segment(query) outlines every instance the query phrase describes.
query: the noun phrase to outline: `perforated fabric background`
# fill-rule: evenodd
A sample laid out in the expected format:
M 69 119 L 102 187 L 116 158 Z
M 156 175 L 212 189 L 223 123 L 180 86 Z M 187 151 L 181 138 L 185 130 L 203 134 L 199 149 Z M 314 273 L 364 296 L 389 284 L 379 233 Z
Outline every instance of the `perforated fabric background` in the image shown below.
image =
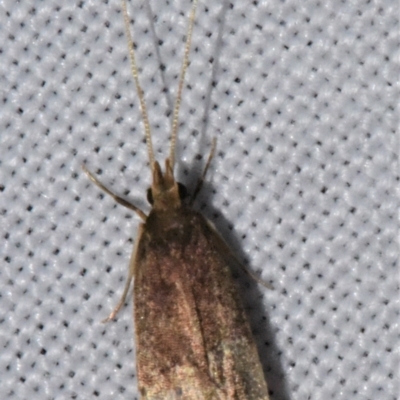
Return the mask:
M 196 207 L 212 220 L 243 263 L 276 288 L 268 291 L 233 266 L 249 315 L 273 400 L 306 399 L 397 400 L 399 356 L 398 183 L 399 13 L 397 1 L 249 1 L 217 2 L 207 0 L 199 4 L 181 112 L 177 176 L 192 189 L 202 169 L 213 137 L 218 138 L 218 150 Z M 145 195 L 150 179 L 137 96 L 132 81 L 119 1 L 2 1 L 0 5 L 0 150 L 1 267 L 0 272 L 0 399 L 137 399 L 131 300 L 113 323 L 101 324 L 121 295 L 138 222 L 137 216 L 116 204 L 89 181 L 81 169 L 83 162 L 111 189 L 148 211 Z M 141 81 L 146 95 L 157 156 L 162 160 L 167 154 L 171 107 L 175 96 L 190 3 L 183 0 L 129 2 Z

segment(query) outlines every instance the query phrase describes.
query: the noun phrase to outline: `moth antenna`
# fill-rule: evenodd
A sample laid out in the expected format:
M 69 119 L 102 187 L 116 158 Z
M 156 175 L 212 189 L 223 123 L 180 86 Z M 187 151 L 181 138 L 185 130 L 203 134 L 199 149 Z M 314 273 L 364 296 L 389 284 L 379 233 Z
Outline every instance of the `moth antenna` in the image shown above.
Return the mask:
M 189 55 L 191 44 L 193 30 L 195 19 L 196 10 L 198 1 L 194 0 L 193 3 L 190 16 L 188 30 L 186 40 L 182 65 L 181 69 L 177 95 L 175 102 L 173 114 L 172 126 L 171 137 L 170 150 L 170 154 L 169 158 L 172 169 L 173 169 L 175 160 L 175 151 L 179 118 L 179 113 L 181 102 L 183 86 L 186 72 L 188 67 L 189 59 Z
M 145 137 L 151 169 L 152 169 L 155 162 L 154 152 L 153 147 L 149 122 L 147 109 L 144 97 L 144 93 L 140 85 L 137 66 L 136 61 L 134 48 L 134 44 L 130 30 L 130 20 L 127 8 L 127 0 L 122 0 L 122 8 L 124 20 L 124 24 L 128 47 L 129 54 L 132 74 L 138 94 L 145 133 Z

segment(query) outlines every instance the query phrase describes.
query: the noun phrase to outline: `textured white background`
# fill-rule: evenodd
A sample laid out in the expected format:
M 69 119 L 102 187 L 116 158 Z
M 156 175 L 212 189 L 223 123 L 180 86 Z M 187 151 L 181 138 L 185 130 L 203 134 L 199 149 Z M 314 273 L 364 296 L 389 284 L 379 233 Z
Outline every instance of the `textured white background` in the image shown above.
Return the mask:
M 276 287 L 274 291 L 264 290 L 235 268 L 249 313 L 273 400 L 306 399 L 397 400 L 399 359 L 398 182 L 399 14 L 396 1 L 220 1 L 205 0 L 199 6 L 181 115 L 178 178 L 192 187 L 202 168 L 212 137 L 218 137 L 218 151 L 197 205 L 215 224 L 243 262 Z M 133 342 L 132 303 L 123 309 L 117 321 L 105 325 L 100 322 L 116 304 L 124 282 L 138 218 L 112 201 L 91 184 L 80 168 L 83 162 L 108 186 L 148 211 L 144 193 L 150 182 L 137 96 L 132 83 L 119 1 L 4 0 L 0 2 L 0 230 L 1 240 L 0 295 L 0 398 L 24 400 L 73 399 L 137 399 Z M 164 159 L 170 127 L 169 116 L 176 90 L 190 3 L 184 0 L 160 1 L 131 1 L 130 8 L 142 85 L 146 93 L 157 154 Z

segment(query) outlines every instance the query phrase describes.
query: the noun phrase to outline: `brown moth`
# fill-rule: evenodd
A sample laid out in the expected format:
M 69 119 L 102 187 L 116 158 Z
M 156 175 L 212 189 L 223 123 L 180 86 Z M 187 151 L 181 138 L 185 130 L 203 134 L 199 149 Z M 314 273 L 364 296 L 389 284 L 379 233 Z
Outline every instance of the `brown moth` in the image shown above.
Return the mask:
M 164 172 L 154 157 L 147 113 L 142 90 L 139 83 L 133 44 L 129 31 L 129 20 L 125 0 L 123 6 L 125 28 L 127 33 L 132 72 L 139 96 L 153 181 L 147 195 L 152 207 L 149 216 L 135 206 L 111 192 L 84 167 L 85 171 L 93 182 L 122 205 L 136 212 L 142 219 L 130 263 L 129 273 L 122 296 L 117 306 L 107 319 L 113 319 L 124 303 L 132 281 L 134 281 L 134 311 L 138 384 L 142 399 L 151 400 L 269 400 L 268 390 L 261 363 L 248 321 L 228 264 L 236 261 L 234 256 L 209 221 L 191 207 L 201 187 L 215 149 L 215 139 L 203 174 L 190 200 L 185 199 L 183 186 L 174 179 L 175 150 L 181 94 L 186 71 L 197 2 L 195 0 L 192 7 L 176 103 L 173 116 L 170 155 L 166 160 Z

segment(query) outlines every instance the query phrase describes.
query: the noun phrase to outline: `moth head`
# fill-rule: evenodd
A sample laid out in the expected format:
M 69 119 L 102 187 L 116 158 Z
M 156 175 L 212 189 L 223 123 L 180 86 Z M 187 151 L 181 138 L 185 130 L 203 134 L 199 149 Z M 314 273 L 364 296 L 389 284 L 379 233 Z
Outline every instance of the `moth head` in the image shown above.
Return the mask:
M 147 199 L 154 209 L 165 210 L 173 208 L 178 208 L 182 205 L 182 200 L 186 195 L 186 187 L 175 180 L 172 167 L 169 159 L 167 158 L 165 162 L 165 173 L 162 172 L 160 165 L 157 161 L 154 162 L 152 168 L 153 182 L 147 193 Z

